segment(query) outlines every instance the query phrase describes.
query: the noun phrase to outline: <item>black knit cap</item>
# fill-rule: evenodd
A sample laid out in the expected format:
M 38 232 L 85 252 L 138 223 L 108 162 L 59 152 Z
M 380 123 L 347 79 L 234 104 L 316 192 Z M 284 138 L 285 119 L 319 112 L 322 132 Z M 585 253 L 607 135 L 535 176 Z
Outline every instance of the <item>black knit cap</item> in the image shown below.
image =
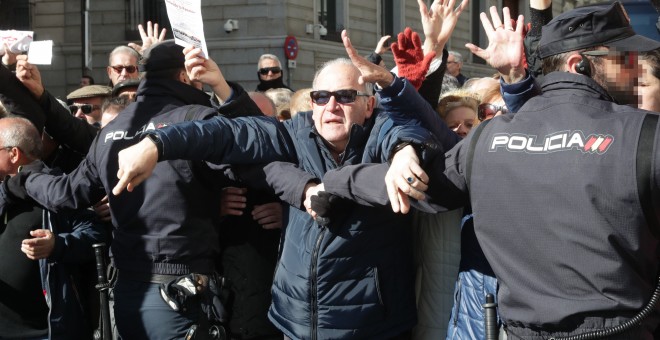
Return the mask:
M 139 68 L 140 72 L 160 71 L 164 70 L 184 68 L 184 60 L 185 62 L 183 51 L 184 47 L 175 44 L 174 40 L 165 40 L 152 46 L 144 52 L 143 58 L 139 61 Z
M 543 58 L 561 53 L 599 46 L 605 46 L 617 51 L 634 51 L 643 52 L 660 48 L 660 42 L 636 34 L 630 24 L 630 19 L 619 1 L 612 4 L 582 7 L 561 14 L 542 27 L 542 33 L 539 45 L 539 57 Z

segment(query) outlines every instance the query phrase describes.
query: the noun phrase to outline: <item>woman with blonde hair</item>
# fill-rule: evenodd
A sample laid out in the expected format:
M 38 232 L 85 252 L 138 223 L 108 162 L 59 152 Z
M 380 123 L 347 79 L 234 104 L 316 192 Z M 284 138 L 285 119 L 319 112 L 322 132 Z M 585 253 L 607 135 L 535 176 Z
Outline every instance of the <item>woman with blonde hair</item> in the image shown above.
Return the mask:
M 478 94 L 461 89 L 457 89 L 446 93 L 441 97 L 436 110 L 440 115 L 441 119 L 445 122 L 450 129 L 458 134 L 463 139 L 474 126 L 478 125 L 479 121 L 477 117 L 479 103 Z

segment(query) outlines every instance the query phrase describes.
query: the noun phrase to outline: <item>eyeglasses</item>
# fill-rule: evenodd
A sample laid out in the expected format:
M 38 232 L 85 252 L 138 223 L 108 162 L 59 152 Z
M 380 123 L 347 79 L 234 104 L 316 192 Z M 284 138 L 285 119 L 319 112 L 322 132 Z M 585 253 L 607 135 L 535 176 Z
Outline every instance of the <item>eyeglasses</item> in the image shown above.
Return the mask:
M 610 56 L 614 57 L 616 63 L 624 66 L 630 68 L 635 67 L 638 63 L 638 52 L 632 51 L 623 51 L 601 50 L 594 50 L 590 51 L 584 51 L 579 54 L 588 56 L 597 57 L 601 57 Z
M 137 71 L 137 67 L 132 65 L 126 66 L 120 65 L 116 65 L 118 66 L 110 66 L 116 73 L 121 74 L 124 69 L 129 73 L 131 74 L 136 72 Z
M 329 102 L 331 97 L 334 97 L 337 102 L 341 104 L 349 104 L 354 102 L 358 96 L 369 96 L 368 94 L 360 92 L 356 90 L 350 89 L 345 90 L 331 91 L 327 91 L 323 90 L 315 91 L 310 92 L 310 96 L 313 102 L 318 105 L 325 105 Z
M 78 110 L 78 109 L 82 110 L 83 114 L 89 114 L 94 110 L 100 109 L 100 105 L 84 104 L 73 104 L 68 107 L 70 112 L 74 115 Z
M 278 74 L 283 70 L 279 67 L 267 67 L 265 68 L 261 68 L 257 71 L 262 75 L 266 75 L 270 72 L 272 72 L 274 74 Z
M 478 120 L 482 121 L 493 118 L 497 114 L 498 110 L 505 114 L 509 112 L 505 105 L 499 105 L 487 103 L 483 103 L 478 106 Z

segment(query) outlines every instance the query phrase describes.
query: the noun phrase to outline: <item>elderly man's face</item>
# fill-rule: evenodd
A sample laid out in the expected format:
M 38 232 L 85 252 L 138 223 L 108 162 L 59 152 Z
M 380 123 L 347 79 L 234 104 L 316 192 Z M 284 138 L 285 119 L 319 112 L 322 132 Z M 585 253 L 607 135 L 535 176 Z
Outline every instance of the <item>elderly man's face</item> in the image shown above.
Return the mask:
M 322 137 L 329 143 L 329 147 L 334 151 L 340 153 L 345 150 L 348 140 L 351 127 L 354 124 L 363 125 L 365 120 L 372 116 L 375 98 L 372 96 L 368 95 L 360 95 L 356 97 L 354 102 L 340 104 L 335 96 L 331 96 L 325 105 L 312 101 L 313 119 L 317 130 Z M 324 91 L 356 90 L 363 94 L 365 90 L 364 86 L 358 84 L 359 71 L 351 65 L 339 64 L 325 68 L 316 80 L 314 91 L 326 90 Z
M 0 176 L 4 178 L 9 175 L 13 175 L 17 173 L 18 163 L 18 156 L 16 148 L 16 145 L 8 145 L 4 140 L 0 140 Z M 9 130 L 16 129 L 6 119 L 0 119 L 0 130 Z
M 259 76 L 261 80 L 268 81 L 273 80 L 281 77 L 282 75 L 281 67 L 276 60 L 265 58 L 260 62 L 259 67 Z
M 455 57 L 453 55 L 449 54 L 447 60 L 447 73 L 455 77 L 459 75 L 461 65 L 457 62 Z
M 91 125 L 96 123 L 100 124 L 102 116 L 101 105 L 104 97 L 92 97 L 90 98 L 84 98 L 74 99 L 72 105 L 70 105 L 71 111 L 74 116 L 78 118 L 84 119 Z M 91 110 L 89 113 L 85 113 L 84 110 Z
M 126 53 L 118 53 L 112 56 L 110 65 L 107 68 L 107 73 L 113 85 L 113 86 L 123 81 L 131 79 L 136 79 L 139 77 L 139 73 L 137 69 L 137 59 L 133 55 Z

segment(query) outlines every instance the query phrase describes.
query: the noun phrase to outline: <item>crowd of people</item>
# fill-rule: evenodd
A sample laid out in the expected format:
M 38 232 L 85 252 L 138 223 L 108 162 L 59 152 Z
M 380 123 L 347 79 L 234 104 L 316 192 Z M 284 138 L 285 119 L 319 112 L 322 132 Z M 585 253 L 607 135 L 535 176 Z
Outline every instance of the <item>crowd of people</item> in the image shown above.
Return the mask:
M 409 27 L 388 47 L 389 35 L 381 38 L 370 56 L 359 55 L 345 30 L 341 37 L 348 57 L 328 61 L 317 70 L 310 88 L 295 91 L 285 84 L 281 61 L 273 54 L 263 54 L 257 62 L 258 87 L 252 92 L 223 77 L 222 62 L 203 57 L 200 49 L 176 45 L 157 24 L 139 25 L 143 43 L 117 47 L 109 53 L 106 86 L 86 75 L 64 101 L 50 94 L 27 56 L 5 52 L 0 69 L 0 175 L 4 178 L 0 187 L 0 339 L 91 339 L 94 331 L 118 339 L 474 339 L 493 338 L 530 339 L 571 338 L 653 339 L 659 324 L 658 254 L 660 173 L 658 123 L 660 108 L 660 43 L 636 34 L 621 3 L 582 7 L 552 17 L 552 1 L 530 0 L 531 25 L 494 6 L 480 16 L 489 46 L 465 46 L 494 69 L 494 76 L 469 78 L 462 73 L 463 55 L 445 48 L 468 0 L 418 1 L 424 40 Z M 460 263 L 451 275 L 437 257 L 449 239 L 460 243 Z M 99 285 L 93 244 L 109 244 L 108 285 Z M 111 321 L 106 320 L 97 289 L 109 292 Z M 382 54 L 391 52 L 396 65 L 384 65 Z M 443 276 L 450 276 L 450 287 L 438 288 Z M 498 306 L 490 320 L 483 306 Z

